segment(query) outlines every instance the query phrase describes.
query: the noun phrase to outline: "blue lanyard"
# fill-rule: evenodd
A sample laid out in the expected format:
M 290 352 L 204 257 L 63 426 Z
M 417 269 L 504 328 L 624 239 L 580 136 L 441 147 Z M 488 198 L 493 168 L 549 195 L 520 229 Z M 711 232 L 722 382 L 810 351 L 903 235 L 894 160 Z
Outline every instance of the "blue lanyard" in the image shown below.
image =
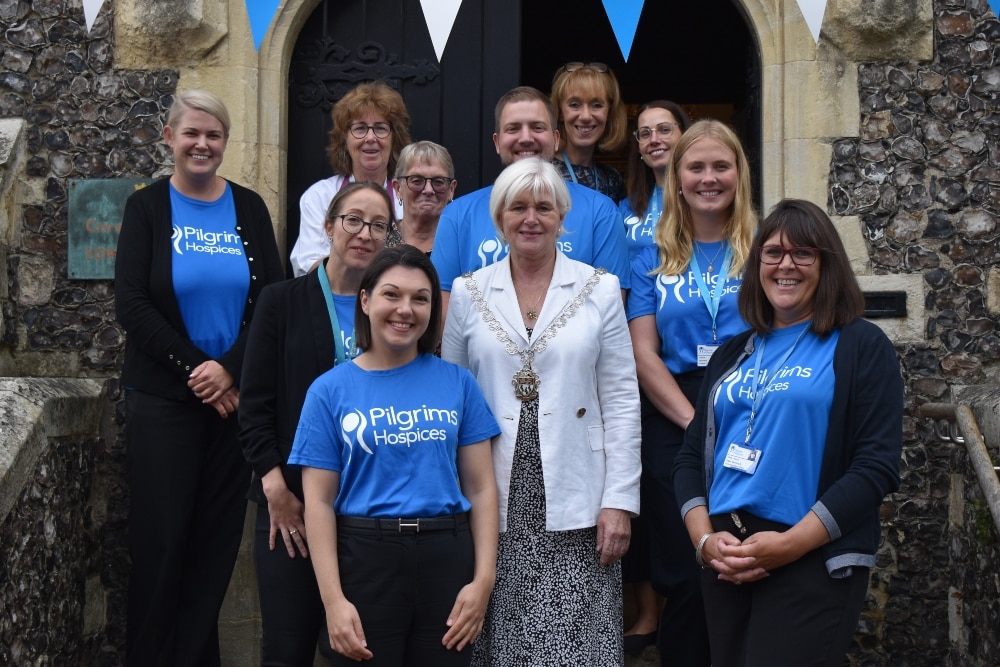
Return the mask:
M 806 325 L 797 337 L 792 345 L 778 361 L 774 366 L 774 370 L 770 375 L 765 386 L 761 389 L 759 385 L 759 376 L 766 340 L 759 335 L 755 336 L 758 344 L 755 357 L 753 385 L 754 389 L 750 415 L 749 415 L 745 439 L 745 444 L 749 443 L 750 437 L 755 419 L 764 397 L 768 392 L 768 388 L 772 385 L 778 374 L 804 335 L 811 327 L 811 323 Z
M 325 299 L 332 328 L 335 348 L 335 365 L 342 363 L 350 358 L 355 358 L 358 353 L 356 346 L 350 351 L 350 357 L 345 350 L 335 304 L 332 296 L 332 292 L 326 270 L 326 263 L 330 260 L 327 259 L 322 262 L 321 266 L 316 269 Z M 356 335 L 352 328 L 351 340 L 356 342 Z
M 577 177 L 565 151 L 562 151 L 562 159 L 570 175 L 571 179 L 574 184 L 579 184 Z M 600 192 L 600 184 L 599 173 L 595 165 L 593 169 L 595 184 L 593 189 Z
M 661 208 L 662 208 L 663 190 L 660 186 L 654 186 L 649 202 L 647 205 L 647 212 L 646 221 L 652 219 L 655 225 L 658 220 Z
M 716 321 L 720 303 L 728 278 L 729 268 L 732 256 L 732 249 L 728 242 L 723 241 L 726 246 L 726 250 L 715 287 L 710 291 L 702 274 L 697 257 L 697 249 L 693 247 L 690 263 L 690 269 L 693 273 L 700 294 L 712 319 L 712 332 L 713 342 L 717 342 L 717 336 Z

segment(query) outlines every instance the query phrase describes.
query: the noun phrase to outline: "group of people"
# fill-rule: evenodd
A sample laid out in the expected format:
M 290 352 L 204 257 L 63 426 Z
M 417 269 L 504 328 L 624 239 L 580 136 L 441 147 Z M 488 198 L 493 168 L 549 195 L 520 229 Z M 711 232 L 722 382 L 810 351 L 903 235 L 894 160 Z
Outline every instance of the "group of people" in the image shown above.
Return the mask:
M 360 83 L 333 106 L 328 152 L 334 175 L 313 185 L 301 198 L 301 230 L 290 259 L 295 277 L 284 281 L 268 213 L 259 196 L 217 175 L 230 129 L 224 105 L 206 90 L 178 94 L 163 130 L 176 170 L 128 199 L 114 278 L 117 314 L 127 335 L 124 371 L 132 568 L 129 592 L 127 662 L 135 665 L 219 665 L 217 616 L 235 562 L 248 498 L 257 504 L 253 545 L 263 626 L 262 665 L 312 665 L 318 642 L 330 646 L 333 664 L 621 665 L 627 652 L 656 642 L 664 665 L 839 665 L 858 621 L 879 537 L 878 505 L 897 486 L 903 393 L 894 349 L 879 329 L 861 319 L 864 302 L 835 229 L 823 210 L 803 200 L 784 200 L 759 224 L 753 207 L 749 167 L 737 134 L 718 120 L 691 121 L 680 105 L 661 99 L 639 107 L 625 177 L 596 158 L 628 141 L 628 123 L 617 80 L 602 63 L 568 63 L 556 72 L 550 97 L 532 87 L 514 87 L 496 105 L 494 144 L 505 168 L 493 184 L 456 199 L 455 166 L 443 145 L 409 139 L 409 115 L 400 95 L 383 82 Z M 637 612 L 632 628 L 623 628 L 623 581 L 632 586 Z

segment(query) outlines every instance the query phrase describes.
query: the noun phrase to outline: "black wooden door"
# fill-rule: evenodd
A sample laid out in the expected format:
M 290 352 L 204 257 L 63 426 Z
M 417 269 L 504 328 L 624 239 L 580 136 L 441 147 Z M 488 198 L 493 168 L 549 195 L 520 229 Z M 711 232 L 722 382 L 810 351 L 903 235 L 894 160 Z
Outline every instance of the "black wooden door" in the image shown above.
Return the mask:
M 298 38 L 290 64 L 288 102 L 287 245 L 289 251 L 298 235 L 299 221 L 298 197 L 315 181 L 332 175 L 325 155 L 326 135 L 331 126 L 330 109 L 357 82 L 383 79 L 402 94 L 411 117 L 411 135 L 414 140 L 431 140 L 446 146 L 454 159 L 460 195 L 492 181 L 500 167 L 492 142 L 494 105 L 503 93 L 520 82 L 520 0 L 463 0 L 441 62 L 437 60 L 419 0 L 323 0 L 306 22 Z

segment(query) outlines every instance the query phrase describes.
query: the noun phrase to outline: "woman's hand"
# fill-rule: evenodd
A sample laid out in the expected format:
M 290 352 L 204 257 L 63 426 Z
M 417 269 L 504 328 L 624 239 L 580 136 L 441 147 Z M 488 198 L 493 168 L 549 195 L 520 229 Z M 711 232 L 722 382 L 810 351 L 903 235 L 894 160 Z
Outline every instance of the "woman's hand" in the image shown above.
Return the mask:
M 597 525 L 597 550 L 600 555 L 600 565 L 606 567 L 620 559 L 627 551 L 630 543 L 631 527 L 630 517 L 627 511 L 610 508 L 603 508 L 600 513 Z
M 224 419 L 238 410 L 239 402 L 239 392 L 235 387 L 231 386 L 215 401 L 203 401 L 207 404 L 216 409 L 220 417 Z
M 716 561 L 712 560 L 712 566 L 720 572 L 720 579 L 741 583 L 748 581 L 755 581 L 765 576 L 770 571 L 796 561 L 806 554 L 830 541 L 829 534 L 817 515 L 810 510 L 802 519 L 788 530 L 783 532 L 769 531 L 762 531 L 750 536 L 741 543 L 733 537 L 732 542 L 726 541 L 717 544 L 720 567 L 716 567 Z M 732 537 L 727 532 L 721 535 Z
M 276 466 L 261 478 L 264 493 L 266 497 L 270 521 L 269 547 L 272 551 L 276 548 L 277 538 L 280 534 L 290 558 L 296 557 L 296 547 L 303 558 L 308 558 L 308 551 L 306 543 L 306 529 L 304 521 L 304 505 L 287 487 L 280 467 Z
M 327 627 L 331 647 L 336 651 L 344 656 L 359 661 L 373 658 L 373 653 L 367 649 L 367 644 L 359 615 L 355 606 L 342 596 L 338 601 L 326 606 Z
M 722 530 L 713 534 L 705 543 L 702 549 L 702 559 L 719 573 L 719 579 L 737 584 L 754 581 L 768 576 L 767 570 L 759 565 L 755 557 L 748 553 L 742 542 L 730 533 Z
M 447 620 L 448 630 L 441 641 L 446 648 L 460 651 L 474 642 L 483 628 L 486 610 L 493 587 L 489 582 L 474 581 L 461 588 Z
M 191 373 L 189 377 L 188 385 L 195 395 L 205 403 L 210 404 L 215 402 L 229 389 L 233 386 L 234 382 L 232 375 L 220 364 L 214 360 L 208 360 L 197 366 Z

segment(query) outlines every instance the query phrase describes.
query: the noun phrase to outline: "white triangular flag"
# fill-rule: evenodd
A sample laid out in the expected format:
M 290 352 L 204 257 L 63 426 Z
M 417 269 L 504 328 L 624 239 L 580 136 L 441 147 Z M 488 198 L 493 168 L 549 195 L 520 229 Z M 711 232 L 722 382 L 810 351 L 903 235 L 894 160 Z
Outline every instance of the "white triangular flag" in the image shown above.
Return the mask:
M 104 4 L 104 0 L 82 0 L 87 32 L 89 33 L 101 9 Z
M 798 0 L 798 5 L 814 38 L 814 41 L 818 43 L 819 36 L 825 11 L 827 0 Z
M 421 5 L 437 58 L 440 64 L 449 37 L 460 7 L 463 0 L 421 0 Z

